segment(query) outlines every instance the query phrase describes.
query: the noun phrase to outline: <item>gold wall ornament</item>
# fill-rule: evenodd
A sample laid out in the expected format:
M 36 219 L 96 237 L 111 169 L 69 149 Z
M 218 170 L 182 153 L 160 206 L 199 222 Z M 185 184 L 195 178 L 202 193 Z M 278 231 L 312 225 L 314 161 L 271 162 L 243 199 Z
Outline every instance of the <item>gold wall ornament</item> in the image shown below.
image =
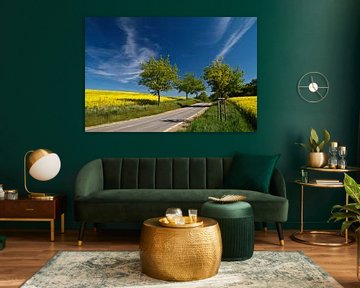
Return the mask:
M 301 77 L 298 82 L 297 87 L 297 91 L 300 97 L 305 101 L 309 103 L 314 103 L 312 104 L 318 103 L 324 100 L 328 94 L 329 90 L 329 82 L 326 76 L 319 72 L 308 72 Z
M 153 278 L 170 281 L 187 281 L 204 279 L 217 275 L 220 266 L 222 253 L 222 243 L 220 229 L 216 220 L 202 217 L 198 220 L 204 222 L 203 226 L 192 228 L 185 228 L 181 229 L 164 227 L 159 224 L 159 218 L 152 218 L 144 221 L 141 232 L 140 241 L 140 257 L 142 272 Z

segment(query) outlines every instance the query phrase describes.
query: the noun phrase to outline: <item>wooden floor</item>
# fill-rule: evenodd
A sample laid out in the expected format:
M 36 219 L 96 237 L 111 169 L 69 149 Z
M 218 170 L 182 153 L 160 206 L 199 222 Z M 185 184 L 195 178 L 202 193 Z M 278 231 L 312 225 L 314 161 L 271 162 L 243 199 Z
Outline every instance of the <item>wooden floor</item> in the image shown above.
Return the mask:
M 91 230 L 86 231 L 83 247 L 76 246 L 77 231 L 66 231 L 65 235 L 56 234 L 55 242 L 49 242 L 49 232 L 44 230 L 0 230 L 0 235 L 7 236 L 6 248 L 0 251 L 0 287 L 12 288 L 13 287 L 18 287 L 35 273 L 59 250 L 138 250 L 139 235 L 139 231 L 113 231 L 107 230 L 95 232 Z M 292 231 L 286 231 L 285 236 L 285 247 L 281 247 L 277 245 L 278 241 L 277 235 L 275 231 L 257 231 L 255 241 L 255 250 L 292 251 L 302 251 L 332 276 L 341 284 L 345 287 L 360 287 L 360 282 L 358 282 L 356 275 L 356 244 L 339 247 L 325 247 L 306 245 L 292 241 L 289 237 Z

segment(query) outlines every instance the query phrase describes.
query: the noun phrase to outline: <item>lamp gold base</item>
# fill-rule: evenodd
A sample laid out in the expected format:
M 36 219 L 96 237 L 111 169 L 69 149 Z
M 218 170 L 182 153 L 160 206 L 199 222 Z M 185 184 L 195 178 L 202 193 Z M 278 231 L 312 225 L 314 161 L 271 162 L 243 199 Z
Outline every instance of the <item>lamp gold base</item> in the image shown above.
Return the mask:
M 51 195 L 43 193 L 38 193 L 30 192 L 29 194 L 29 198 L 33 199 L 42 200 L 54 200 L 55 196 L 56 195 Z

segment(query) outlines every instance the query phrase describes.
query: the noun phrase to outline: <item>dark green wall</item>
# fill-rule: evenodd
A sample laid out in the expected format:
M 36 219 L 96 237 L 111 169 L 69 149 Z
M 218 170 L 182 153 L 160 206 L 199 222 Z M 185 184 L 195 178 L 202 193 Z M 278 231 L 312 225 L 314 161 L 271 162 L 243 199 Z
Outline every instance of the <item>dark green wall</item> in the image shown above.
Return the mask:
M 0 46 L 1 68 L 0 113 L 1 118 L 0 135 L 0 183 L 4 183 L 5 188 L 22 188 L 23 183 L 22 168 L 23 155 L 27 150 L 43 147 L 57 152 L 62 159 L 62 170 L 56 178 L 46 183 L 32 181 L 28 184 L 33 190 L 67 194 L 69 206 L 67 220 L 68 227 L 77 227 L 72 218 L 72 200 L 74 180 L 77 172 L 84 163 L 97 157 L 118 156 L 216 156 L 231 155 L 234 150 L 255 153 L 282 153 L 278 166 L 286 177 L 290 202 L 289 221 L 286 227 L 298 227 L 299 188 L 290 183 L 299 174 L 299 167 L 305 163 L 306 153 L 293 142 L 306 141 L 311 127 L 318 129 L 327 128 L 334 138 L 349 148 L 349 164 L 355 165 L 357 142 L 358 116 L 360 103 L 358 94 L 360 74 L 358 69 L 360 45 L 360 2 L 355 0 L 235 0 L 171 1 L 167 0 L 147 1 L 94 0 L 90 1 L 30 1 L 10 0 L 0 2 L 0 23 L 1 39 Z M 132 133 L 97 134 L 84 132 L 84 16 L 156 16 L 160 15 L 176 16 L 258 16 L 258 131 L 254 133 Z M 344 202 L 344 193 L 340 190 L 311 190 L 306 194 L 307 222 L 315 227 L 325 227 L 331 205 Z M 319 71 L 327 75 L 331 86 L 329 94 L 325 100 L 318 104 L 310 104 L 301 100 L 296 92 L 296 84 L 301 75 L 310 71 Z

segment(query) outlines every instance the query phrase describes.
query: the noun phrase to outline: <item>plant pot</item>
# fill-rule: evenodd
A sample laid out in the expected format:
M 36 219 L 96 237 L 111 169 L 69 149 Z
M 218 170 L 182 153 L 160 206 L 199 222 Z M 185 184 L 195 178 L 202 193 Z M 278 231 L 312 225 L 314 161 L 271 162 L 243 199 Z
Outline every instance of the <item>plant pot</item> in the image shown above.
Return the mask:
M 320 168 L 326 165 L 328 160 L 328 154 L 324 152 L 310 152 L 308 156 L 308 166 L 311 167 L 316 168 Z

